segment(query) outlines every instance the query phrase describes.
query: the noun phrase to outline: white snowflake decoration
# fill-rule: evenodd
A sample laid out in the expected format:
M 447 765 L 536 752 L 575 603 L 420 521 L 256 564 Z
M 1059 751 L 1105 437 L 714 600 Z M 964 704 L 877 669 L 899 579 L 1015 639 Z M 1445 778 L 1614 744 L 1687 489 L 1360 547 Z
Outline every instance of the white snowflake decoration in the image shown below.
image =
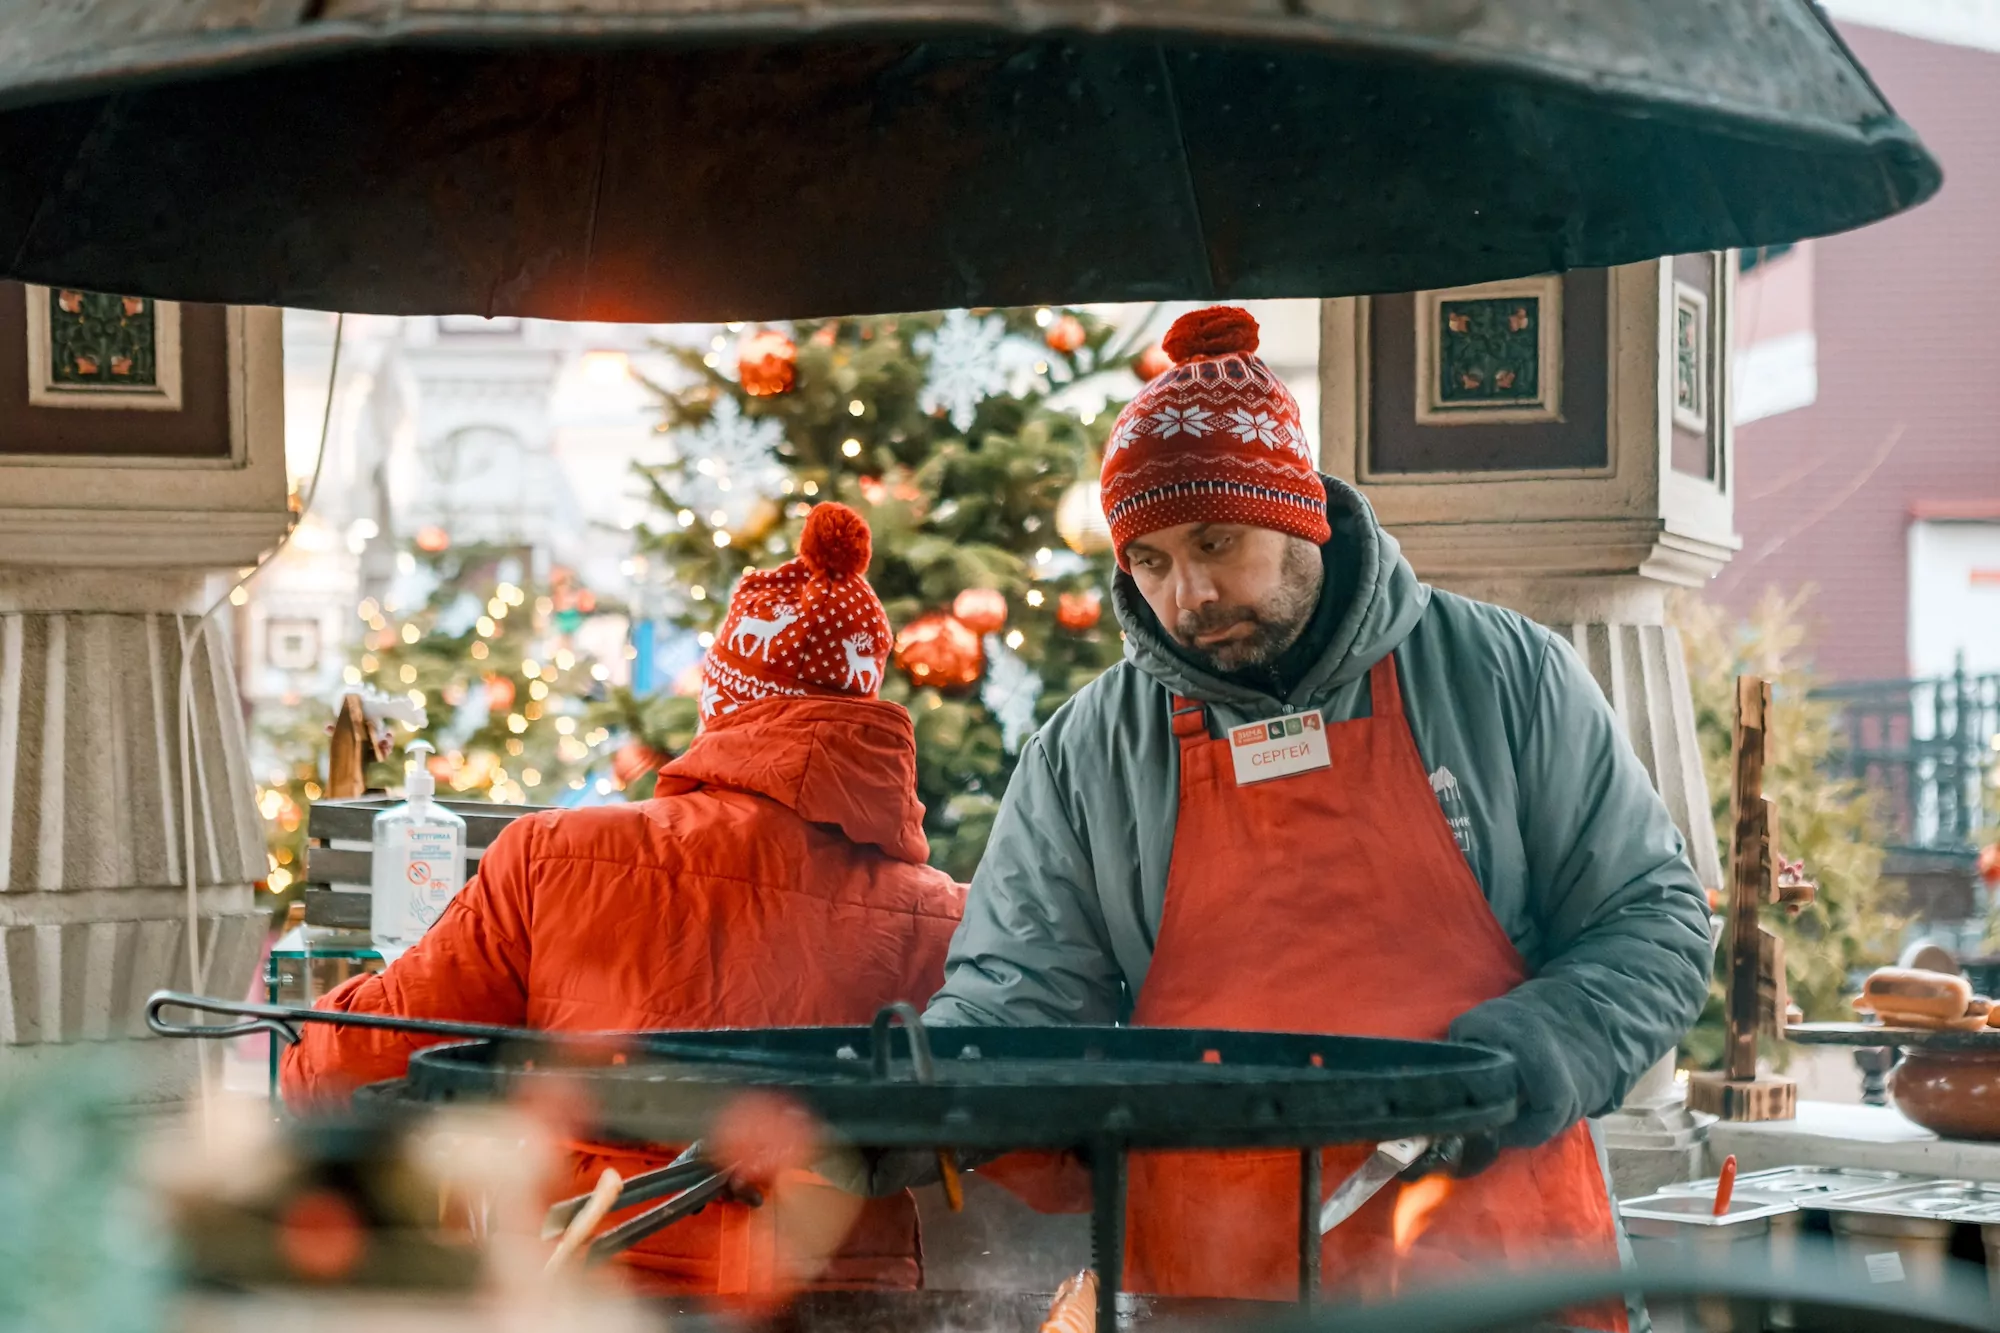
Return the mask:
M 1267 411 L 1254 412 L 1240 407 L 1232 411 L 1227 419 L 1227 428 L 1240 440 L 1246 443 L 1256 441 L 1269 448 L 1290 447 L 1290 428 Z
M 1007 753 L 1015 754 L 1035 728 L 1035 706 L 1042 688 L 1042 679 L 1020 656 L 1007 647 L 998 634 L 986 634 L 984 644 L 988 666 L 981 688 L 981 702 L 1001 723 L 1003 746 Z
M 743 526 L 758 501 L 776 495 L 787 473 L 774 454 L 784 437 L 782 422 L 773 417 L 751 418 L 744 415 L 735 397 L 723 396 L 715 404 L 708 419 L 698 425 L 673 432 L 669 439 L 682 466 L 682 483 L 675 488 L 677 497 L 713 526 L 732 529 Z
M 913 340 L 914 351 L 929 358 L 928 372 L 918 400 L 921 409 L 928 412 L 945 409 L 953 426 L 962 432 L 971 428 L 980 401 L 1009 387 L 1008 366 L 1003 363 L 1002 346 L 1006 339 L 1005 318 L 995 314 L 980 321 L 962 309 L 948 312 L 937 332 L 921 334 Z
M 1166 407 L 1152 414 L 1149 420 L 1153 425 L 1157 434 L 1163 439 L 1185 434 L 1191 437 L 1198 437 L 1204 435 L 1212 414 L 1208 409 L 1195 406 L 1186 408 Z

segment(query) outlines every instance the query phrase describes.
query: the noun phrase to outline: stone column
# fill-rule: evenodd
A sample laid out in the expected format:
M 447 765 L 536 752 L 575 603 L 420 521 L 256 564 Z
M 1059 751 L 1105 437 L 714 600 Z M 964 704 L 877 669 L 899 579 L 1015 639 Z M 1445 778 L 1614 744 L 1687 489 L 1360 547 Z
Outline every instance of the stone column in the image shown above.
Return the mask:
M 254 898 L 266 861 L 224 617 L 199 618 L 235 573 L 277 542 L 287 524 L 277 312 L 141 305 L 141 335 L 156 341 L 128 363 L 153 374 L 156 393 L 50 375 L 50 311 L 62 317 L 61 293 L 0 283 L 0 357 L 28 350 L 30 396 L 3 387 L 22 378 L 19 365 L 0 365 L 0 447 L 22 450 L 0 456 L 0 1079 L 89 1050 L 112 1053 L 127 1066 L 133 1095 L 154 1103 L 179 1099 L 193 1086 L 196 1045 L 148 1037 L 142 1016 L 145 996 L 164 987 L 246 996 L 265 935 L 265 913 Z M 201 977 L 190 975 L 189 928 L 200 944 Z M 182 689 L 190 702 L 183 786 Z
M 1605 691 L 1686 839 L 1701 883 L 1719 889 L 1722 880 L 1681 645 L 1666 617 L 1666 595 L 1673 587 L 1700 587 L 1734 552 L 1728 361 L 1733 258 L 1697 255 L 1432 293 L 1325 301 L 1322 311 L 1322 464 L 1363 488 L 1421 577 L 1440 587 L 1518 610 L 1559 632 L 1576 649 Z M 1628 1196 L 1699 1170 L 1704 1120 L 1685 1110 L 1670 1056 L 1643 1077 L 1618 1112 L 1600 1122 L 1620 1192 Z

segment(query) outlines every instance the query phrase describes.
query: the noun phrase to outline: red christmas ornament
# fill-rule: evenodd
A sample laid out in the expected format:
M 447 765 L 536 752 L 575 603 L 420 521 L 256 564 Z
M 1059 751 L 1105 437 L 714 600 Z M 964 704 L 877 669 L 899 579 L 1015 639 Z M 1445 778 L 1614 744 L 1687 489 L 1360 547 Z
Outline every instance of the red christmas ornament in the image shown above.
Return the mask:
M 744 336 L 739 342 L 737 350 L 739 379 L 745 391 L 752 396 L 773 396 L 790 390 L 795 383 L 797 346 L 790 338 L 771 330 L 759 330 Z
M 996 632 L 1006 624 L 1008 612 L 1005 596 L 998 589 L 984 588 L 969 588 L 959 592 L 952 605 L 952 614 L 969 629 L 980 635 Z
M 1095 588 L 1079 592 L 1064 592 L 1059 595 L 1056 619 L 1061 628 L 1079 632 L 1095 627 L 1101 616 L 1101 595 Z
M 495 673 L 486 675 L 482 678 L 486 688 L 489 708 L 493 710 L 504 710 L 511 707 L 516 697 L 516 688 L 512 678 Z
M 983 672 L 984 660 L 980 637 L 955 616 L 945 612 L 935 612 L 924 615 L 904 628 L 895 641 L 895 661 L 914 684 L 944 689 L 963 688 L 978 681 Z
M 413 539 L 418 548 L 428 553 L 437 553 L 448 549 L 451 544 L 450 535 L 442 528 L 432 524 L 419 529 Z
M 1065 314 L 1051 323 L 1045 334 L 1045 343 L 1057 353 L 1068 354 L 1083 346 L 1087 339 L 1087 334 L 1083 323 L 1073 315 Z
M 620 785 L 628 785 L 646 774 L 656 772 L 668 762 L 669 756 L 640 742 L 632 741 L 620 747 L 615 753 L 612 760 L 612 773 Z
M 1133 368 L 1136 375 L 1143 381 L 1149 381 L 1173 367 L 1174 361 L 1161 345 L 1156 343 L 1145 350 L 1136 358 Z

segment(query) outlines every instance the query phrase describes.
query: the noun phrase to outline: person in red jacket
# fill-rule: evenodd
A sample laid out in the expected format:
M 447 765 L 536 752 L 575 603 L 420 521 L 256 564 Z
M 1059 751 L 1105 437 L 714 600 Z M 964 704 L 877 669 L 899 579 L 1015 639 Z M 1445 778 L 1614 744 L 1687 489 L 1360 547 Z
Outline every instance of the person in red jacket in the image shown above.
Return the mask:
M 663 769 L 651 801 L 534 815 L 511 824 L 480 861 L 478 873 L 421 941 L 383 973 L 353 979 L 322 998 L 319 1008 L 579 1031 L 866 1024 L 887 1002 L 921 1001 L 940 987 L 948 943 L 962 912 L 964 888 L 927 865 L 912 722 L 904 708 L 876 698 L 891 639 L 885 612 L 864 577 L 872 544 L 866 523 L 853 510 L 829 502 L 811 512 L 794 561 L 743 577 L 703 670 L 702 727 L 688 751 Z M 626 1254 L 650 1290 L 689 1294 L 756 1292 L 769 1279 L 749 1208 L 728 1202 L 668 1227 Z M 399 1076 L 424 1039 L 365 1029 L 310 1024 L 283 1058 L 282 1092 L 295 1107 L 342 1102 L 356 1086 Z M 906 1193 L 863 1203 L 848 1235 L 814 1279 L 818 1286 L 918 1288 L 922 1274 L 915 1202 Z M 671 1161 L 672 1150 L 653 1153 L 584 1144 L 575 1161 L 574 1192 L 587 1191 L 607 1165 L 626 1177 Z

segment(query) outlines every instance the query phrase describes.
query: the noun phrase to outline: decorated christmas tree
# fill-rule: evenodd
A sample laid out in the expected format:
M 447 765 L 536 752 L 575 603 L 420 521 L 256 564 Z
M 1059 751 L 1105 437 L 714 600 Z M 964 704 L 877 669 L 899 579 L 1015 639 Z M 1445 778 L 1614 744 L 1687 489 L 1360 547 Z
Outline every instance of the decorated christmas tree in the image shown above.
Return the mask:
M 1121 655 L 1120 636 L 1104 605 L 1113 565 L 1096 486 L 1099 458 L 1118 407 L 1165 360 L 1086 312 L 1044 308 L 803 321 L 786 327 L 734 328 L 707 349 L 667 349 L 686 366 L 688 383 L 658 385 L 669 458 L 643 470 L 660 517 L 638 533 L 670 619 L 710 643 L 742 571 L 788 558 L 811 505 L 833 498 L 860 509 L 875 533 L 871 578 L 897 636 L 881 694 L 910 708 L 917 727 L 919 775 L 934 863 L 962 878 L 975 866 L 1021 746 L 1060 704 Z M 692 672 L 671 696 L 617 700 L 622 725 L 651 748 L 677 751 L 695 728 Z
M 590 718 L 591 703 L 603 701 L 611 668 L 580 644 L 577 633 L 597 607 L 595 596 L 559 567 L 538 581 L 530 553 L 515 549 L 453 545 L 441 530 L 425 528 L 404 560 L 393 598 L 363 600 L 357 612 L 367 626 L 358 663 L 347 668 L 348 685 L 404 695 L 425 710 L 428 724 L 418 732 L 397 731 L 403 745 L 421 735 L 433 745 L 438 795 L 521 804 L 574 803 L 593 764 L 603 760 L 610 732 Z M 369 772 L 370 786 L 402 787 L 401 753 Z

